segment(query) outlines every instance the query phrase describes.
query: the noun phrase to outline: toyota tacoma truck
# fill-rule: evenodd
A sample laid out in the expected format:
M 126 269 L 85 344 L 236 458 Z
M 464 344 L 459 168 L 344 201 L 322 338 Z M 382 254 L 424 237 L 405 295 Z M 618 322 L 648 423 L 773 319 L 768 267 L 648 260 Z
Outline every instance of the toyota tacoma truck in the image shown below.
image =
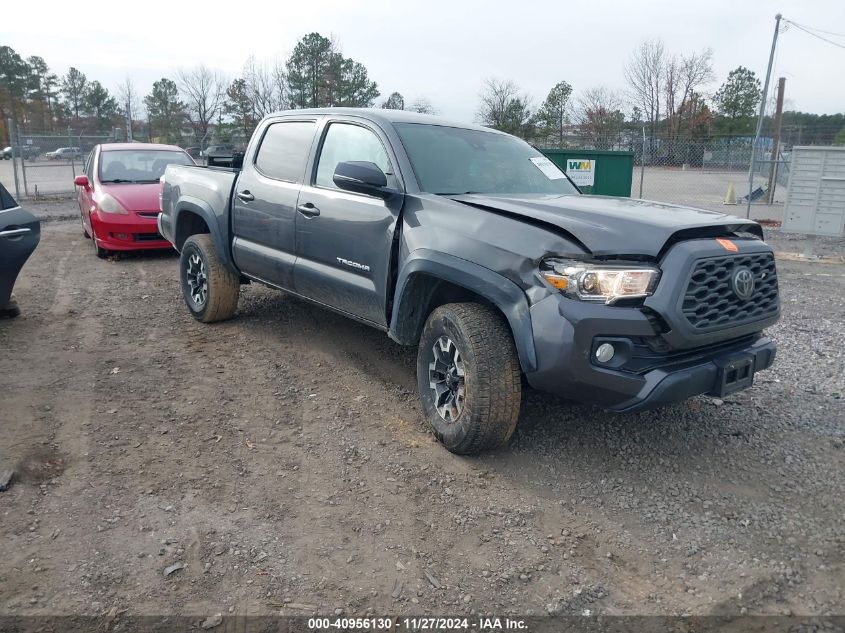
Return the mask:
M 240 170 L 169 165 L 161 181 L 159 231 L 180 253 L 180 284 L 189 312 L 204 324 L 228 319 L 236 313 L 241 283 L 260 282 L 385 331 L 397 344 L 418 346 L 417 377 L 423 411 L 439 440 L 454 453 L 470 455 L 508 442 L 518 421 L 522 384 L 618 412 L 635 412 L 704 394 L 720 396 L 751 386 L 756 373 L 773 365 L 776 344 L 763 331 L 779 318 L 780 306 L 774 256 L 758 224 L 721 213 L 635 199 L 583 195 L 561 170 L 525 141 L 494 130 L 401 111 L 333 108 L 286 111 L 265 117 L 251 138 Z

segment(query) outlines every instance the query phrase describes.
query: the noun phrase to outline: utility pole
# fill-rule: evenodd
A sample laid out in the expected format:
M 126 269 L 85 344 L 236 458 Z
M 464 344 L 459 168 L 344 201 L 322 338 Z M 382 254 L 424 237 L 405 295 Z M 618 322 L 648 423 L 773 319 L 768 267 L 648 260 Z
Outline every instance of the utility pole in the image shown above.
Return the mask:
M 753 190 L 753 186 L 756 158 L 756 149 L 758 144 L 764 117 L 770 79 L 781 19 L 782 15 L 779 12 L 775 17 L 776 21 L 766 76 L 762 93 L 757 123 L 754 140 L 752 146 L 752 151 L 749 172 L 749 187 L 747 201 L 746 218 L 750 218 L 751 197 Z
M 126 102 L 126 108 L 127 142 L 133 142 L 133 118 L 131 98 L 131 94 L 127 89 Z
M 646 147 L 646 136 L 645 125 L 642 128 L 642 145 L 640 155 L 641 166 L 641 170 L 639 188 L 639 198 L 642 199 L 643 197 L 644 168 L 645 153 Z
M 780 152 L 779 151 L 781 131 L 783 107 L 785 84 L 785 78 L 781 77 L 778 81 L 778 87 L 775 118 L 774 123 L 773 144 L 768 185 L 768 204 L 771 205 L 774 200 L 774 193 L 776 185 L 776 177 L 778 169 Z

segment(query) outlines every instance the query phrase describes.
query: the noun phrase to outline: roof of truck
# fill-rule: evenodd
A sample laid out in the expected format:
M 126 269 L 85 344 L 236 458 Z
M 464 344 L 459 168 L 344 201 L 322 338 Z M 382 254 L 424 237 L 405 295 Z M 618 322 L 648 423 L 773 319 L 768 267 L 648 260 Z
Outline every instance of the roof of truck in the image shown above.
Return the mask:
M 346 115 L 359 117 L 380 123 L 413 123 L 437 125 L 470 129 L 491 132 L 501 133 L 491 128 L 463 122 L 451 120 L 443 117 L 401 110 L 372 108 L 357 108 L 332 107 L 328 108 L 313 108 L 290 110 L 276 112 L 269 116 L 292 115 L 306 115 L 310 114 L 319 115 Z

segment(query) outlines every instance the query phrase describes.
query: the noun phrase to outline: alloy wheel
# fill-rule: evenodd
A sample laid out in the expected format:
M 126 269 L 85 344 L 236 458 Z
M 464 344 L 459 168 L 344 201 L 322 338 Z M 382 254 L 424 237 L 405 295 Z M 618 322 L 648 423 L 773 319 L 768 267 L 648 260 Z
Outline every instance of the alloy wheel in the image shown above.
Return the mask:
M 465 371 L 462 355 L 455 343 L 447 336 L 441 336 L 435 342 L 432 348 L 433 360 L 429 365 L 429 386 L 433 392 L 435 408 L 442 419 L 447 422 L 454 422 L 459 418 L 463 410 L 466 396 Z
M 192 302 L 198 307 L 203 307 L 207 299 L 208 291 L 208 282 L 204 260 L 196 253 L 192 253 L 188 259 L 188 265 L 186 271 L 186 278 Z

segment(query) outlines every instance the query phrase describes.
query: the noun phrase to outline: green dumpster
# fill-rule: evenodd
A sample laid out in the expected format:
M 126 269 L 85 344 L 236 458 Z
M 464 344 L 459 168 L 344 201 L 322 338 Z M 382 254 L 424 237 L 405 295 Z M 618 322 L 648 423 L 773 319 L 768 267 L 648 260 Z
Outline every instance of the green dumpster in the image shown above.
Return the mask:
M 628 197 L 631 193 L 634 159 L 634 153 L 625 151 L 590 150 L 570 149 L 543 149 L 543 153 L 569 176 L 581 190 L 585 194 L 620 196 Z

